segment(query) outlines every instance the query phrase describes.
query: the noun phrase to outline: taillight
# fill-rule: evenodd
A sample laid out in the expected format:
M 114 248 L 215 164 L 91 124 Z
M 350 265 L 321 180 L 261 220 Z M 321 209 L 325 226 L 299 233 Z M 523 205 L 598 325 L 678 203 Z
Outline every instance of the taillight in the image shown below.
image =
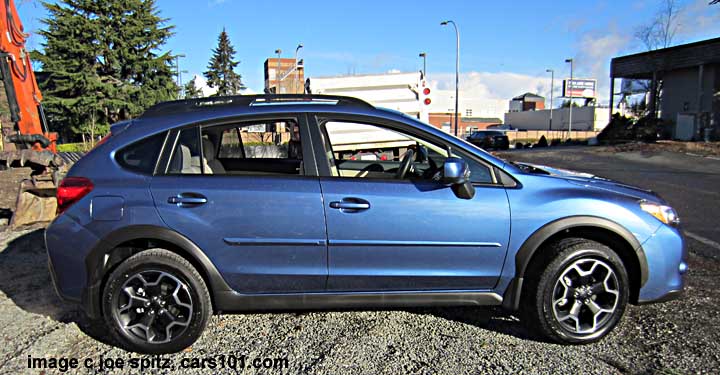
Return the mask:
M 73 204 L 78 201 L 90 192 L 91 192 L 94 186 L 88 178 L 82 177 L 65 177 L 60 183 L 57 190 L 57 205 L 58 203 L 57 213 L 59 214 L 63 212 Z

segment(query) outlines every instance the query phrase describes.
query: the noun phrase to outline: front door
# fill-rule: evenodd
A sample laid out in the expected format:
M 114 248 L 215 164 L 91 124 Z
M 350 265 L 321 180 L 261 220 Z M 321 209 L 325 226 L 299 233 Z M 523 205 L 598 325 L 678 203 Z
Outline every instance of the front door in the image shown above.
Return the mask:
M 471 166 L 473 180 L 476 184 L 476 194 L 472 200 L 458 199 L 451 189 L 434 180 L 447 155 L 443 145 L 403 133 L 399 129 L 365 123 L 317 119 L 324 138 L 331 170 L 321 181 L 328 229 L 329 253 L 328 291 L 406 291 L 429 290 L 481 290 L 494 288 L 498 280 L 506 254 L 510 232 L 510 217 L 508 199 L 503 187 L 495 183 L 490 168 L 481 161 L 465 159 Z M 409 154 L 413 156 L 409 171 L 402 176 L 402 164 Z
M 154 176 L 151 183 L 151 189 L 159 214 L 168 226 L 186 236 L 205 252 L 231 287 L 240 293 L 280 293 L 304 291 L 324 291 L 327 277 L 327 253 L 324 215 L 318 178 L 305 170 L 299 124 L 295 119 L 279 119 L 274 121 L 251 122 L 187 128 L 180 131 L 173 146 L 166 173 Z

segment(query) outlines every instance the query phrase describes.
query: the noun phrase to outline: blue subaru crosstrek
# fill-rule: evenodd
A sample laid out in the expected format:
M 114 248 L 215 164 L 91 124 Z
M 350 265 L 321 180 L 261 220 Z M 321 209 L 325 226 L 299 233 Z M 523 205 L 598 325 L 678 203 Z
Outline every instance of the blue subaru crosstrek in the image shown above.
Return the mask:
M 57 190 L 59 215 L 45 231 L 50 268 L 57 291 L 63 299 L 78 303 L 91 318 L 102 319 L 122 347 L 144 353 L 176 352 L 190 345 L 200 336 L 212 313 L 257 310 L 428 306 L 497 305 L 516 312 L 540 338 L 563 343 L 586 343 L 598 340 L 614 328 L 628 305 L 673 299 L 683 293 L 686 252 L 676 213 L 655 193 L 594 176 L 541 166 L 509 163 L 402 113 L 378 108 L 355 98 L 312 95 L 219 97 L 160 103 L 133 120 L 112 125 L 110 136 L 73 166 Z

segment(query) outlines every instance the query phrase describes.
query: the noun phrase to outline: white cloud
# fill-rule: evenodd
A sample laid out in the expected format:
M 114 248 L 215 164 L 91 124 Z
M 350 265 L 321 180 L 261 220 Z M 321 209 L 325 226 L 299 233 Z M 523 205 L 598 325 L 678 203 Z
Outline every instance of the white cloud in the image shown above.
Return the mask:
M 679 12 L 678 18 L 678 28 L 676 36 L 679 42 L 686 38 L 693 38 L 699 35 L 717 35 L 720 31 L 720 12 L 716 6 L 708 6 L 709 0 L 694 0 Z
M 576 69 L 575 76 L 585 78 L 592 78 L 597 79 L 597 95 L 599 103 L 607 103 L 609 100 L 609 94 L 610 81 L 609 74 L 610 62 L 612 58 L 620 55 L 631 43 L 631 38 L 628 34 L 616 32 L 613 30 L 606 30 L 605 32 L 599 33 L 586 33 L 580 39 L 578 44 L 579 50 L 578 54 L 575 60 L 575 65 Z
M 550 83 L 550 77 L 528 75 L 506 72 L 472 72 L 460 74 L 460 88 L 463 96 L 474 98 L 492 100 L 509 100 L 518 95 L 528 92 L 536 93 L 544 96 L 549 95 Z M 429 76 L 431 87 L 441 90 L 454 90 L 454 86 L 455 78 L 454 73 L 437 73 Z M 556 81 L 556 89 L 558 85 Z
M 204 76 L 196 74 L 193 78 L 195 81 L 195 85 L 202 93 L 204 97 L 210 96 L 216 93 L 218 89 L 211 88 L 207 83 L 207 81 Z
M 196 87 L 202 91 L 203 97 L 207 97 L 212 95 L 216 93 L 217 89 L 213 88 L 208 85 L 205 77 L 196 73 L 193 78 L 195 82 Z M 246 95 L 252 95 L 257 94 L 257 92 L 249 88 L 242 90 L 241 94 Z

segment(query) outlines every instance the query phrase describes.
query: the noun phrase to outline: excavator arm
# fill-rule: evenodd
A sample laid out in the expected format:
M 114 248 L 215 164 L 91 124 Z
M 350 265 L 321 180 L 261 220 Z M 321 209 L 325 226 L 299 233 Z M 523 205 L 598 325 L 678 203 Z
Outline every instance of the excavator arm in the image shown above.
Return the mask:
M 26 47 L 27 35 L 18 16 L 14 0 L 0 0 L 0 76 L 2 80 L 9 110 L 11 124 L 2 124 L 2 148 L 0 148 L 0 169 L 19 167 L 31 167 L 30 176 L 21 182 L 14 212 L 10 223 L 11 227 L 50 221 L 55 216 L 56 206 L 55 194 L 58 181 L 66 169 L 68 163 L 56 152 L 57 133 L 49 132 L 42 105 L 42 98 Z
M 15 149 L 31 149 L 37 151 L 49 151 L 56 154 L 57 134 L 49 132 L 42 106 L 42 95 L 38 86 L 28 53 L 25 46 L 27 35 L 24 31 L 13 0 L 0 0 L 3 4 L 0 8 L 0 31 L 4 34 L 0 36 L 0 74 L 3 81 L 9 108 L 11 121 L 14 125 L 9 134 L 3 134 L 5 144 L 15 145 Z

